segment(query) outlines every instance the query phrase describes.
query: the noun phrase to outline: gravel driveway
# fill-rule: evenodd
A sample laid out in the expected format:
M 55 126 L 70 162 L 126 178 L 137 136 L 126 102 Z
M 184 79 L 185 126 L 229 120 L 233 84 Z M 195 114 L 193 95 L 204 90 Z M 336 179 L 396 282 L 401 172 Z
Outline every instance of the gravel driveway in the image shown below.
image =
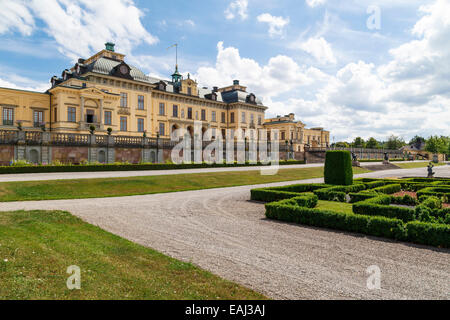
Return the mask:
M 450 299 L 450 250 L 441 249 L 391 241 L 366 236 L 300 226 L 266 220 L 264 214 L 264 205 L 249 201 L 250 191 L 254 186 L 239 187 L 130 197 L 95 199 L 10 203 L 0 203 L 0 211 L 23 209 L 55 209 L 66 210 L 99 227 L 143 245 L 148 246 L 176 258 L 191 262 L 222 277 L 242 284 L 275 299 Z M 366 284 L 367 278 L 366 269 L 374 264 L 381 268 L 381 290 L 368 290 Z M 423 169 L 401 170 L 400 176 L 423 174 Z M 361 176 L 394 176 L 393 171 L 366 174 Z M 449 167 L 435 168 L 441 176 L 450 176 Z M 301 182 L 320 182 L 321 178 Z M 277 185 L 293 184 L 289 182 L 272 184 Z

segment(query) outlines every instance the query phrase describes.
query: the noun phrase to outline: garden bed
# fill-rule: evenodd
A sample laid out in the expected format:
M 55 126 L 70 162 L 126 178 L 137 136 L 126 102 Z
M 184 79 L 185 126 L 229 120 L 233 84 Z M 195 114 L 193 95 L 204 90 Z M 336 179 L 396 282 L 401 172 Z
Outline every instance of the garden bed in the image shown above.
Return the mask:
M 266 215 L 269 219 L 273 219 L 301 224 L 360 233 L 439 247 L 450 248 L 450 213 L 447 194 L 450 190 L 448 180 L 430 179 L 402 179 L 398 180 L 384 179 L 356 179 L 352 185 L 344 186 L 335 186 L 320 184 L 297 185 L 251 190 L 252 200 L 266 202 Z M 342 205 L 347 202 L 352 206 L 352 212 L 346 211 Z

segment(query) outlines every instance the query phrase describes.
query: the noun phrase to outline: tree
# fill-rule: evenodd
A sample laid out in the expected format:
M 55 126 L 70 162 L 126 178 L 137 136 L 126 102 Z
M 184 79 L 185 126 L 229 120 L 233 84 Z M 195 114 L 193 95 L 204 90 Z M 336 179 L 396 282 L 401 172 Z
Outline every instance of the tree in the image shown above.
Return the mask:
M 335 143 L 335 146 L 341 148 L 348 148 L 350 147 L 348 143 L 344 142 L 339 142 Z
M 379 142 L 374 138 L 372 137 L 367 141 L 366 146 L 366 148 L 373 149 L 378 149 L 380 146 Z
M 427 141 L 426 139 L 425 151 L 427 151 L 433 153 L 444 153 L 444 154 L 448 152 L 448 138 L 446 137 L 440 136 L 442 137 L 435 136 L 431 136 Z
M 406 145 L 406 144 L 403 138 L 395 136 L 396 135 L 391 135 L 388 140 L 385 144 L 385 148 L 391 150 L 397 150 Z
M 415 135 L 410 141 L 409 144 L 410 146 L 414 146 L 416 149 L 420 149 L 422 146 L 426 141 L 426 139 L 420 136 Z
M 360 137 L 356 137 L 352 144 L 353 147 L 356 148 L 364 148 L 365 146 L 365 141 Z

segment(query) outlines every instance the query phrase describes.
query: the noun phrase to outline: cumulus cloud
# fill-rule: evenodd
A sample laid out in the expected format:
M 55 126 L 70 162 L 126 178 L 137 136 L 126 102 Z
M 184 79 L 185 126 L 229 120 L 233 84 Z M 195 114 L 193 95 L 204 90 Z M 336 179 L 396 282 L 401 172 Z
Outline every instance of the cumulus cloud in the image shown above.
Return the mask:
M 315 38 L 311 37 L 308 40 L 292 44 L 291 47 L 300 49 L 308 53 L 312 56 L 321 64 L 330 64 L 328 63 L 334 64 L 337 62 L 332 49 L 331 45 L 322 37 Z
M 268 116 L 272 116 L 294 112 L 300 120 L 310 127 L 320 126 L 329 129 L 336 140 L 349 140 L 361 135 L 365 139 L 373 136 L 378 139 L 385 139 L 392 134 L 403 136 L 407 140 L 415 135 L 450 134 L 450 90 L 450 4 L 444 0 L 438 0 L 431 5 L 420 7 L 421 16 L 410 33 L 416 38 L 390 50 L 391 60 L 379 66 L 363 61 L 351 62 L 341 67 L 335 72 L 327 73 L 317 68 L 301 65 L 288 56 L 280 55 L 268 59 L 266 65 L 241 56 L 237 48 L 224 46 L 221 41 L 218 45 L 218 55 L 214 66 L 199 68 L 196 77 L 205 84 L 223 86 L 230 84 L 233 79 L 239 79 L 269 107 Z M 318 61 L 335 61 L 334 56 L 326 54 L 322 44 L 322 51 L 313 51 L 311 44 L 317 42 L 307 40 L 308 46 L 304 45 Z
M 237 17 L 238 16 L 243 20 L 247 19 L 248 17 L 248 0 L 233 0 L 229 5 L 225 11 L 225 15 L 226 19 L 231 20 Z
M 311 7 L 316 7 L 322 5 L 327 1 L 325 0 L 306 0 L 306 4 Z
M 9 31 L 16 30 L 25 36 L 31 35 L 35 26 L 35 22 L 32 14 L 27 6 L 25 1 L 0 0 L 0 35 Z
M 74 60 L 80 57 L 87 57 L 94 52 L 102 49 L 106 41 L 113 41 L 117 43 L 118 51 L 131 52 L 132 48 L 142 43 L 153 44 L 159 40 L 147 31 L 141 23 L 141 19 L 144 15 L 142 11 L 136 7 L 132 0 L 100 0 L 96 1 L 82 0 L 46 0 L 16 1 L 2 0 L 0 15 L 19 17 L 14 21 L 5 23 L 0 20 L 0 30 L 18 30 L 25 35 L 30 35 L 35 28 L 35 19 L 41 20 L 45 26 L 43 30 L 57 42 L 59 51 L 66 56 Z
M 284 18 L 280 16 L 279 17 L 270 15 L 272 14 L 266 13 L 265 13 L 258 16 L 257 20 L 262 23 L 267 23 L 269 26 L 269 36 L 272 37 L 278 36 L 282 36 L 284 28 L 288 25 L 290 21 L 289 16 L 288 18 Z

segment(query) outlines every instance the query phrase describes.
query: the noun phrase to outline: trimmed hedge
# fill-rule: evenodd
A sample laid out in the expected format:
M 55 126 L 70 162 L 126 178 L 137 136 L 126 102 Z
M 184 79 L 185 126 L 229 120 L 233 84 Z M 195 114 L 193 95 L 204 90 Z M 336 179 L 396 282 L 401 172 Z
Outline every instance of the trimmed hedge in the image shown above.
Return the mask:
M 352 184 L 354 185 L 346 186 L 338 186 L 327 188 L 320 189 L 312 191 L 319 197 L 320 200 L 335 201 L 346 202 L 346 197 L 347 193 L 353 192 L 357 192 L 365 189 L 366 188 L 364 184 Z
M 364 193 L 349 193 L 350 199 L 350 203 L 354 203 L 363 201 L 374 198 L 379 196 L 380 195 L 376 193 L 372 193 L 366 192 Z
M 325 170 L 324 168 L 325 183 L 333 185 L 353 185 L 353 173 L 351 155 L 349 151 L 335 150 L 337 151 L 327 151 L 326 153 Z
M 299 194 L 298 193 L 282 191 L 267 189 L 255 189 L 251 190 L 251 200 L 256 201 L 267 202 L 280 201 L 278 200 L 290 199 L 299 196 Z
M 412 242 L 440 247 L 450 248 L 450 225 L 442 224 L 433 224 L 415 221 L 406 224 L 406 229 L 407 239 Z
M 274 202 L 266 204 L 266 218 L 317 227 L 335 229 L 345 231 L 360 233 L 399 240 L 407 240 L 411 242 L 433 246 L 450 248 L 450 225 L 418 222 L 417 221 L 405 223 L 402 220 L 376 216 L 358 215 L 315 209 Z
M 263 166 L 267 166 L 260 163 L 256 164 L 252 164 L 248 163 L 244 164 L 211 164 L 203 163 L 201 164 L 110 164 L 88 165 L 65 165 L 55 166 L 51 165 L 33 166 L 13 167 L 15 166 L 0 166 L 0 174 L 40 173 L 74 172 L 89 172 L 112 171 L 132 171 L 155 170 L 166 170 L 189 169 L 214 168 L 248 167 Z M 305 161 L 280 161 L 280 165 L 288 165 L 305 164 Z
M 370 192 L 380 193 L 387 194 L 393 194 L 401 191 L 402 189 L 401 185 L 399 184 L 389 184 L 384 186 L 375 188 L 370 190 Z
M 382 216 L 384 217 L 400 219 L 405 222 L 413 221 L 416 217 L 414 209 L 405 208 L 401 207 L 390 206 L 392 200 L 390 196 L 381 196 L 374 198 L 370 199 L 360 202 L 353 204 L 353 212 L 356 214 L 374 216 Z
M 450 197 L 450 188 L 438 187 L 430 187 L 419 190 L 417 193 L 417 195 L 420 199 L 421 196 L 444 196 L 448 198 Z
M 266 218 L 312 226 L 369 234 L 369 235 L 378 236 L 402 240 L 406 238 L 403 221 L 396 219 L 390 219 L 383 217 L 361 216 L 337 212 L 299 207 L 277 203 L 266 204 Z

